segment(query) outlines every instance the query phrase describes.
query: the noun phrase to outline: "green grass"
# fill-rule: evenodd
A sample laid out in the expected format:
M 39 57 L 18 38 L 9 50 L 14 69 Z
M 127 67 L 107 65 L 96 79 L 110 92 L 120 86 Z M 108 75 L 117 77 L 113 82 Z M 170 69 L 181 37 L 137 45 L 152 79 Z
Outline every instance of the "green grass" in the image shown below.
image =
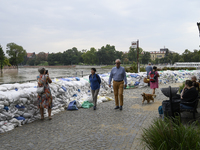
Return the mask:
M 179 119 L 175 119 L 175 123 L 169 119 L 165 119 L 165 121 L 164 121 L 160 119 L 155 119 L 151 125 L 147 128 L 143 130 L 141 141 L 148 149 L 153 150 L 199 150 L 200 148 L 200 129 L 199 124 L 198 126 L 196 121 L 195 123 L 188 125 L 184 125 L 180 123 Z

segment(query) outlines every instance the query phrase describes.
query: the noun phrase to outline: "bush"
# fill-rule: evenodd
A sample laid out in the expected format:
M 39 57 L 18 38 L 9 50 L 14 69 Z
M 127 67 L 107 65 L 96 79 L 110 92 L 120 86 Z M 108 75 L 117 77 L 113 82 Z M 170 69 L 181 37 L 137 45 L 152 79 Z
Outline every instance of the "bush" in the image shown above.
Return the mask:
M 151 150 L 199 150 L 200 148 L 200 131 L 199 124 L 196 128 L 196 123 L 191 124 L 186 126 L 180 123 L 179 119 L 175 119 L 175 123 L 169 119 L 165 119 L 165 121 L 164 121 L 160 119 L 156 119 L 150 127 L 146 129 L 143 129 L 142 137 L 141 139 L 145 146 Z
M 182 90 L 185 86 L 185 82 L 184 81 L 180 87 L 179 85 L 179 92 L 180 94 Z

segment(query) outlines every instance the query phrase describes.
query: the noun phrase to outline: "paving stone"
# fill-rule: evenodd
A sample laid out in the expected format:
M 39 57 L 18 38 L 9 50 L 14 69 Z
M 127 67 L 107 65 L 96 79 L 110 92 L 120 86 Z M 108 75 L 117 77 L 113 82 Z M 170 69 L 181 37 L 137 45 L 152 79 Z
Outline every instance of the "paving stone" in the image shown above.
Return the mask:
M 163 101 L 161 100 L 166 100 L 167 98 L 161 94 L 160 90 L 156 90 L 157 96 L 154 103 L 152 102 L 149 104 L 146 103 L 142 104 L 142 100 L 141 93 L 145 92 L 148 93 L 152 93 L 146 88 L 141 89 L 129 89 L 124 91 L 124 105 L 122 111 L 118 110 L 114 110 L 115 105 L 114 101 L 105 102 L 99 105 L 97 110 L 95 112 L 92 108 L 88 109 L 80 109 L 77 111 L 65 111 L 58 114 L 54 115 L 52 120 L 45 119 L 43 122 L 39 120 L 34 122 L 15 129 L 9 132 L 0 135 L 0 139 L 1 143 L 0 150 L 13 149 L 11 150 L 42 149 L 76 149 L 74 150 L 82 149 L 86 149 L 88 150 L 93 149 L 100 150 L 109 149 L 107 150 L 116 149 L 141 150 L 144 146 L 139 139 L 141 137 L 142 129 L 148 127 L 151 123 L 153 119 L 158 117 L 158 110 L 153 106 Z M 185 114 L 182 116 L 188 118 L 192 117 L 192 114 Z M 114 97 L 113 93 L 108 95 Z M 148 109 L 144 109 L 148 107 Z

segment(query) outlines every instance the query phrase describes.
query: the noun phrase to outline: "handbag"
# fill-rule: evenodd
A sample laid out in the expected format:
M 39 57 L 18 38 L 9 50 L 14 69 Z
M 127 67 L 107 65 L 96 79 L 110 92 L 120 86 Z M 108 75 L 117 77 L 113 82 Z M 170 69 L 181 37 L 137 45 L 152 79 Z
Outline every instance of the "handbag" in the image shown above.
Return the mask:
M 145 83 L 149 83 L 150 82 L 148 78 L 144 78 L 143 82 Z
M 42 87 L 37 87 L 37 93 L 40 94 L 44 93 L 44 86 Z
M 46 78 L 45 77 L 45 82 L 43 87 L 37 87 L 37 91 L 35 91 L 39 94 L 43 94 L 45 92 L 44 88 L 45 89 L 46 82 Z

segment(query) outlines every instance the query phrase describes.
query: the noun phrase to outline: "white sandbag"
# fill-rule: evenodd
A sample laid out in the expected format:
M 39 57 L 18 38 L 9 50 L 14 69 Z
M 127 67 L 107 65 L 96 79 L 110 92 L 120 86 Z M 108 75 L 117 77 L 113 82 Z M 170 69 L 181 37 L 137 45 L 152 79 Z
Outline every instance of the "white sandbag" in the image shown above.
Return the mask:
M 6 121 L 0 121 L 0 126 L 4 125 L 4 122 Z
M 15 128 L 17 126 L 21 126 L 21 124 L 22 120 L 17 120 L 16 118 L 12 118 L 14 119 L 9 120 L 9 122 L 14 124 Z
M 25 118 L 31 118 L 32 116 L 32 115 L 28 113 L 24 113 L 23 116 Z
M 5 91 L 3 92 L 7 91 L 7 88 L 2 86 L 2 88 L 0 85 L 0 91 Z
M 0 86 L 3 87 L 4 87 L 8 90 L 14 90 L 14 88 L 13 84 L 4 84 Z
M 0 114 L 0 121 L 6 121 L 6 117 L 7 119 L 6 115 L 5 115 L 1 113 Z
M 4 108 L 4 105 L 0 104 L 0 110 Z
M 26 104 L 28 100 L 26 99 L 28 98 L 21 98 L 19 99 L 21 103 L 22 102 L 24 104 Z

